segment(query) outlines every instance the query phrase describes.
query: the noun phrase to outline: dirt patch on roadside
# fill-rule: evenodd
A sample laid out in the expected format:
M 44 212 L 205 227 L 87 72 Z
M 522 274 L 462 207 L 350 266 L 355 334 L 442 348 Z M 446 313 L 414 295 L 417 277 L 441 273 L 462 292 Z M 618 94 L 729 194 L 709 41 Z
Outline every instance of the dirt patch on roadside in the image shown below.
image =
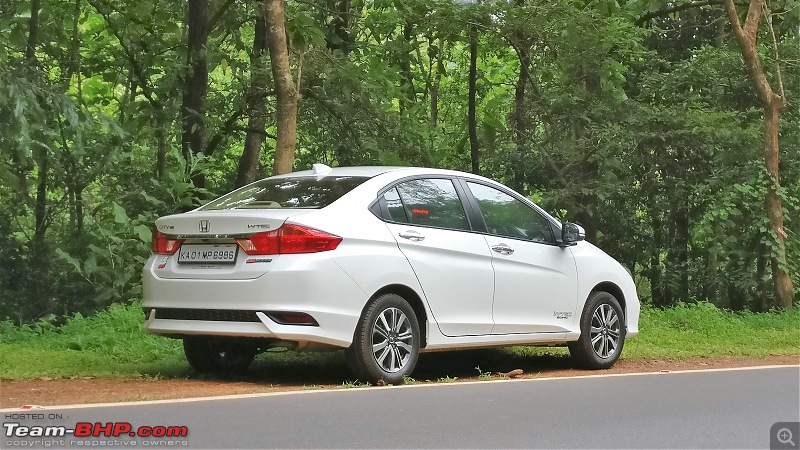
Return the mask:
M 91 378 L 67 379 L 0 380 L 0 408 L 13 408 L 29 405 L 43 406 L 168 399 L 315 389 L 339 389 L 349 380 L 343 365 L 334 364 L 330 367 L 317 368 L 311 373 L 303 366 L 295 370 L 285 368 L 271 373 L 267 364 L 258 363 L 247 377 L 216 379 L 200 377 L 186 379 L 140 380 L 98 379 Z M 569 358 L 561 356 L 546 356 L 508 359 L 490 351 L 425 354 L 414 375 L 416 380 L 420 381 L 456 378 L 456 382 L 490 379 L 502 379 L 507 372 L 522 370 L 521 378 L 565 377 L 599 374 L 613 374 L 741 367 L 771 365 L 800 365 L 800 356 L 794 355 L 759 358 L 693 358 L 678 360 L 620 360 L 612 369 L 601 371 L 578 370 L 571 368 Z M 478 378 L 478 366 L 484 375 Z

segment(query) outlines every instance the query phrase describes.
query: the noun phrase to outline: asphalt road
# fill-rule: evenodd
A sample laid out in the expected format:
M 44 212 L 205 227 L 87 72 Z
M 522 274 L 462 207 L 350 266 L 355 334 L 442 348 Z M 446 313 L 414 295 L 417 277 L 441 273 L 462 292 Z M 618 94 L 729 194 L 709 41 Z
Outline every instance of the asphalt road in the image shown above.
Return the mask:
M 171 403 L 33 410 L 27 413 L 62 414 L 59 420 L 15 420 L 23 425 L 74 424 L 78 422 L 129 422 L 135 427 L 143 425 L 188 425 L 187 438 L 176 438 L 178 448 L 581 448 L 770 448 L 770 427 L 776 422 L 800 421 L 800 367 L 533 380 L 326 391 L 309 391 L 295 394 Z M 99 448 L 134 446 L 127 437 L 122 441 L 107 437 L 77 438 L 69 436 L 53 447 L 79 447 L 77 441 Z M 137 439 L 136 449 L 151 443 L 164 444 L 165 438 Z M 15 448 L 14 438 L 5 437 L 0 448 Z M 5 411 L 3 423 L 14 422 Z M 792 442 L 797 445 L 799 436 L 793 435 Z

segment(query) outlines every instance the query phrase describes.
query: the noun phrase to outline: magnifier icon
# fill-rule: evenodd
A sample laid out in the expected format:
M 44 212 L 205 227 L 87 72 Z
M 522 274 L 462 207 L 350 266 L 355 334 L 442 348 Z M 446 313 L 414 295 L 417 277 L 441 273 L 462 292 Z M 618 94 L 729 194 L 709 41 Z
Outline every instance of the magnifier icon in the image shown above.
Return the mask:
M 795 446 L 793 439 L 793 435 L 791 431 L 787 428 L 782 428 L 777 431 L 776 436 L 778 441 L 782 444 L 789 444 Z

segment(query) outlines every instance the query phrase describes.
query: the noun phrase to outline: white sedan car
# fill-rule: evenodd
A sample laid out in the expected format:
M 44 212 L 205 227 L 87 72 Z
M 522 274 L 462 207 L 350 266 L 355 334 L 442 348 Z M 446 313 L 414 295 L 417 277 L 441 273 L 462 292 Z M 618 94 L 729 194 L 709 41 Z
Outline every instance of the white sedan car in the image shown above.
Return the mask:
M 345 349 L 349 368 L 359 380 L 398 383 L 414 369 L 420 352 L 516 345 L 567 345 L 578 365 L 595 370 L 612 366 L 621 354 L 625 338 L 637 336 L 640 305 L 631 275 L 621 264 L 585 240 L 580 226 L 559 222 L 526 198 L 493 180 L 457 171 L 400 167 L 328 167 L 317 163 L 312 170 L 266 178 L 234 191 L 192 211 L 157 219 L 152 253 L 143 270 L 146 331 L 183 340 L 186 357 L 193 368 L 201 372 L 244 371 L 258 353 L 276 346 L 299 350 Z

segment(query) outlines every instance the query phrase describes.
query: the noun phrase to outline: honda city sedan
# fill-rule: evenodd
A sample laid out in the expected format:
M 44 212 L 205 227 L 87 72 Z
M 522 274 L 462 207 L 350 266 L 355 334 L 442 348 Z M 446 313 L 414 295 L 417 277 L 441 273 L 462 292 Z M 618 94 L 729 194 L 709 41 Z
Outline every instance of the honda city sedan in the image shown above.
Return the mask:
M 221 373 L 245 370 L 257 354 L 277 346 L 297 350 L 344 349 L 348 366 L 359 381 L 398 383 L 413 372 L 420 352 L 520 345 L 567 345 L 578 366 L 590 369 L 609 368 L 619 359 L 626 338 L 637 336 L 640 306 L 633 280 L 627 268 L 584 239 L 582 228 L 569 222 L 561 223 L 525 197 L 490 179 L 458 171 L 403 167 L 330 167 L 315 163 L 314 169 L 266 178 L 236 190 L 190 212 L 159 218 L 155 224 L 151 255 L 143 269 L 145 328 L 150 333 L 182 339 L 187 360 L 196 371 Z

